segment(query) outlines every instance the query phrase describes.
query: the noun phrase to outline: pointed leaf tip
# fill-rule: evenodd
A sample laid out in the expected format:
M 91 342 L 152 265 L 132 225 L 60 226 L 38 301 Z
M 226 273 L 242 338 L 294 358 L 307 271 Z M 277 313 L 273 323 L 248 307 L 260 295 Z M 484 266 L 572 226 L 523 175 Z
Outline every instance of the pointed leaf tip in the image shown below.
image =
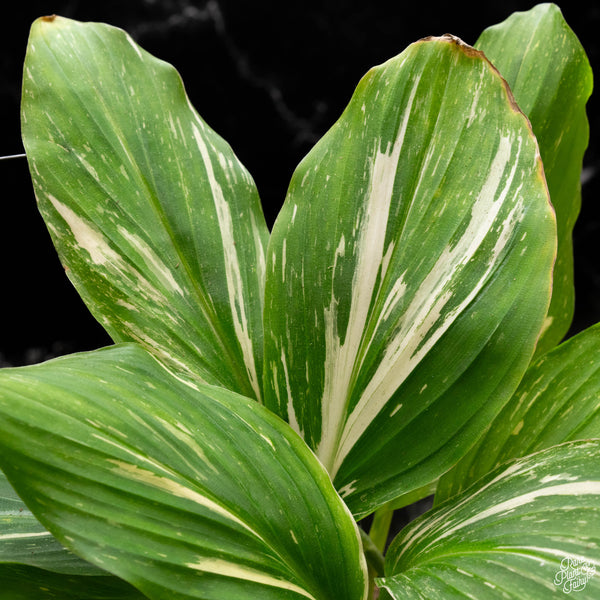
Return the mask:
M 34 25 L 25 61 L 22 103 L 22 133 L 39 208 L 69 277 L 96 318 L 116 342 L 133 341 L 141 343 L 167 364 L 194 374 L 199 379 L 259 399 L 262 364 L 262 313 L 264 254 L 268 233 L 255 184 L 228 144 L 205 123 L 192 107 L 176 69 L 142 50 L 124 31 L 101 23 L 84 23 L 58 17 L 49 23 L 40 18 Z
M 541 4 L 525 12 L 516 12 L 503 22 L 485 29 L 475 46 L 485 53 L 509 84 L 520 107 L 527 116 L 538 141 L 550 195 L 557 219 L 558 254 L 554 270 L 552 300 L 536 350 L 538 357 L 557 345 L 569 329 L 574 311 L 574 278 L 572 232 L 581 205 L 581 188 L 580 179 L 583 156 L 589 140 L 589 128 L 585 107 L 593 86 L 593 75 L 587 56 L 577 37 L 565 21 L 559 8 L 553 4 Z
M 405 52 L 371 71 L 363 78 L 342 117 L 299 165 L 269 242 L 265 307 L 265 394 L 268 406 L 290 422 L 316 452 L 356 516 L 365 514 L 384 502 L 434 481 L 466 451 L 515 387 L 529 360 L 549 301 L 552 264 L 556 245 L 554 220 L 535 139 L 524 115 L 517 109 L 507 84 L 482 53 L 449 36 L 412 44 Z

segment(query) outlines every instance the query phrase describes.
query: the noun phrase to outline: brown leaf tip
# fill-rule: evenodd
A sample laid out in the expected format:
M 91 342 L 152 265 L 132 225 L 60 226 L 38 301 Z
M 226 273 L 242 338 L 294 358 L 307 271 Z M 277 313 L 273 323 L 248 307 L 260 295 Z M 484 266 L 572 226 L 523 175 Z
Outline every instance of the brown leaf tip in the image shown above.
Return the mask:
M 56 13 L 52 15 L 46 16 L 41 17 L 42 21 L 49 22 L 53 22 L 57 17 Z
M 471 47 L 460 38 L 452 34 L 448 33 L 442 35 L 439 39 L 441 40 L 450 42 L 460 46 L 462 46 Z
M 418 41 L 438 41 L 450 43 L 460 47 L 466 55 L 479 57 L 483 55 L 482 53 L 471 46 L 465 42 L 459 37 L 452 34 L 447 33 L 441 36 L 430 36 L 423 38 Z

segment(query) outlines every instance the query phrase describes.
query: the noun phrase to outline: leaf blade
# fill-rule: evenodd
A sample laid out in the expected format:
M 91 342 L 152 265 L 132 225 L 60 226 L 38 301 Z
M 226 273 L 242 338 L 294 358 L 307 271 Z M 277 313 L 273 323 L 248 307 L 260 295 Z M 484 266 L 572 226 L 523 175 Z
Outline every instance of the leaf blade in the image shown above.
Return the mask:
M 19 565 L 3 565 L 0 568 L 1 597 L 12 600 L 29 600 L 33 598 L 37 600 L 110 600 L 145 600 L 145 596 L 125 582 L 112 576 L 83 576 L 59 574 L 34 567 Z
M 600 588 L 600 583 L 591 571 L 600 565 L 600 531 L 598 527 L 597 513 L 600 507 L 600 473 L 598 469 L 600 446 L 597 440 L 563 444 L 512 462 L 494 471 L 468 490 L 415 521 L 402 532 L 390 547 L 385 579 L 381 582 L 394 598 L 401 598 L 405 588 L 413 591 L 423 589 L 435 597 L 441 594 L 448 598 L 501 597 L 535 599 L 561 595 L 566 578 L 561 577 L 563 559 L 581 560 L 591 568 L 581 590 L 582 598 L 594 598 Z
M 600 438 L 600 407 L 597 400 L 600 395 L 600 366 L 596 358 L 600 352 L 600 325 L 596 325 L 571 338 L 533 362 L 525 374 L 517 390 L 475 446 L 454 468 L 441 478 L 436 493 L 436 502 L 443 500 L 459 492 L 500 464 L 568 441 L 593 438 Z
M 435 481 L 471 444 L 525 369 L 541 324 L 540 297 L 547 300 L 554 242 L 554 225 L 534 138 L 504 83 L 482 55 L 453 37 L 422 40 L 364 77 L 343 116 L 300 165 L 291 182 L 288 197 L 273 230 L 268 250 L 265 320 L 265 390 L 267 406 L 290 422 L 320 457 L 355 515 L 363 516 L 381 504 Z M 505 351 L 505 372 L 491 371 L 491 363 Z M 463 400 L 467 387 L 480 395 L 469 404 Z M 289 309 L 285 317 L 276 310 L 283 302 Z M 492 379 L 481 378 L 481 369 L 491 374 Z M 539 289 L 534 300 L 529 285 Z M 519 324 L 508 317 L 519 313 Z M 527 211 L 519 208 L 527 197 Z
M 38 204 L 68 275 L 93 314 L 116 341 L 137 341 L 173 366 L 191 373 L 207 382 L 225 386 L 259 399 L 262 364 L 262 313 L 265 246 L 268 234 L 254 183 L 229 146 L 203 122 L 189 102 L 179 76 L 173 68 L 143 51 L 121 30 L 101 24 L 77 22 L 58 17 L 33 23 L 23 74 L 22 130 Z
M 565 21 L 558 6 L 549 3 L 538 5 L 528 11 L 515 13 L 503 22 L 485 30 L 475 44 L 491 60 L 508 82 L 519 106 L 529 118 L 539 144 L 550 195 L 557 217 L 558 251 L 553 280 L 553 294 L 544 329 L 535 352 L 538 356 L 557 345 L 568 331 L 574 313 L 574 285 L 572 231 L 581 206 L 581 184 L 580 179 L 583 157 L 589 138 L 589 124 L 586 116 L 585 105 L 592 91 L 592 71 L 585 52 L 576 36 Z
M 103 571 L 74 555 L 56 541 L 50 533 L 41 525 L 14 491 L 8 482 L 4 473 L 0 472 L 0 563 L 16 563 L 64 574 L 77 575 L 107 575 Z
M 360 540 L 355 523 L 320 465 L 288 427 L 255 402 L 219 388 L 197 384 L 190 378 L 177 378 L 138 346 L 128 345 L 60 359 L 35 367 L 4 371 L 0 377 L 2 466 L 10 480 L 43 524 L 64 544 L 91 562 L 138 587 L 148 598 L 323 598 L 332 597 L 363 598 L 366 581 Z

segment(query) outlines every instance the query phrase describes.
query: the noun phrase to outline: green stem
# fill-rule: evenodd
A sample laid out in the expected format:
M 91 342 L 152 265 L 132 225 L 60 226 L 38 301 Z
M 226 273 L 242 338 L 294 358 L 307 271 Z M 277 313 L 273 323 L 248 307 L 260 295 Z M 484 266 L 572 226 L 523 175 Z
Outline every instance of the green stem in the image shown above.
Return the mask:
M 389 534 L 393 513 L 393 509 L 388 505 L 384 505 L 374 513 L 373 521 L 369 532 L 369 536 L 376 548 L 383 554 L 385 550 Z
M 383 555 L 375 545 L 369 535 L 359 527 L 364 553 L 369 567 L 373 572 L 375 577 L 384 576 L 384 559 Z

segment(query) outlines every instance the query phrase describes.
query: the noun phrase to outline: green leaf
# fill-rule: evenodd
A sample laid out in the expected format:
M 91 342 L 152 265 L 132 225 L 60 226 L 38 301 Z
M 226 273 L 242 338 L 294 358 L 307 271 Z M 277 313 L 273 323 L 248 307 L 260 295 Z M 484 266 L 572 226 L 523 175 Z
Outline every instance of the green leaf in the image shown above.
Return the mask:
M 217 599 L 362 599 L 366 588 L 366 568 L 357 527 L 325 471 L 300 438 L 286 424 L 256 402 L 220 388 L 199 384 L 190 378 L 174 375 L 138 345 L 130 344 L 59 359 L 44 364 L 0 371 L 0 466 L 37 518 L 60 542 L 86 560 L 131 583 L 152 600 Z
M 142 600 L 145 596 L 125 582 L 111 575 L 75 555 L 62 546 L 35 518 L 10 485 L 4 473 L 0 472 L 0 599 L 13 600 Z
M 0 600 L 143 600 L 148 598 L 123 581 L 111 576 L 86 576 L 64 575 L 46 571 L 42 569 L 20 565 L 0 565 Z
M 565 593 L 578 590 L 577 598 L 591 600 L 600 597 L 600 577 L 594 575 L 600 564 L 600 441 L 567 443 L 518 460 L 491 473 L 463 493 L 416 520 L 404 529 L 390 546 L 386 560 L 386 577 L 378 582 L 389 594 L 379 598 L 412 599 L 490 599 L 545 600 L 549 598 L 563 598 Z
M 364 76 L 342 117 L 301 163 L 292 179 L 286 202 L 274 227 L 267 254 L 267 279 L 265 297 L 265 404 L 288 421 L 304 438 L 328 469 L 338 490 L 356 516 L 363 516 L 389 500 L 427 486 L 451 466 L 468 450 L 516 387 L 530 359 L 547 309 L 556 240 L 555 228 L 535 139 L 503 80 L 482 54 L 451 36 L 423 40 Z
M 67 273 L 91 311 L 115 341 L 137 341 L 168 364 L 205 380 L 258 399 L 262 374 L 262 313 L 264 282 L 264 250 L 268 234 L 254 182 L 228 145 L 205 124 L 190 104 L 177 71 L 142 50 L 123 31 L 103 24 L 81 23 L 54 16 L 37 20 L 32 27 L 24 69 L 22 112 L 23 137 L 39 207 Z
M 484 436 L 470 452 L 447 474 L 439 482 L 436 495 L 436 502 L 443 500 L 459 492 L 500 464 L 567 441 L 600 437 L 600 323 L 565 342 L 533 363 L 526 373 L 517 391 L 492 423 Z
M 44 528 L 14 491 L 3 473 L 0 472 L 0 563 L 17 563 L 41 568 L 63 574 L 92 575 L 107 575 L 95 566 L 81 559 L 67 550 Z
M 565 335 L 571 323 L 574 309 L 574 289 L 572 232 L 581 204 L 581 186 L 580 179 L 583 156 L 589 140 L 589 128 L 585 107 L 593 86 L 592 70 L 584 50 L 576 36 L 566 23 L 559 8 L 553 4 L 540 4 L 529 11 L 515 13 L 502 23 L 485 30 L 474 46 L 484 52 L 508 82 L 519 106 L 529 118 L 539 144 L 552 203 L 556 211 L 558 235 L 558 254 L 554 272 L 552 300 L 537 351 L 539 355 L 556 346 Z

